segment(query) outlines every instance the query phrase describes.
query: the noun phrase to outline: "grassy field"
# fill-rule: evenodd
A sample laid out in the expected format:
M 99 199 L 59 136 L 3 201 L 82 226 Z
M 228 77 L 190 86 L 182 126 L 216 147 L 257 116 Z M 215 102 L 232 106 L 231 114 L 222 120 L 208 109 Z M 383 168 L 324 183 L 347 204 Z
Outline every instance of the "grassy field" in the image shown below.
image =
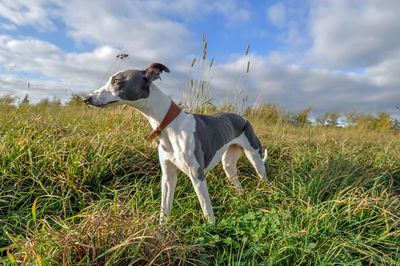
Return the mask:
M 400 133 L 328 127 L 296 128 L 279 123 L 271 124 L 253 120 L 254 129 L 271 156 L 267 162 L 268 184 L 262 183 L 246 159 L 242 157 L 239 163 L 240 178 L 245 192 L 239 196 L 219 165 L 207 175 L 210 195 L 217 218 L 216 227 L 206 225 L 198 201 L 188 177 L 180 173 L 169 225 L 162 227 L 158 225 L 160 202 L 160 170 L 156 151 L 144 139 L 151 130 L 147 121 L 130 107 L 118 107 L 99 110 L 78 105 L 68 106 L 49 106 L 0 106 L 0 264 L 26 263 L 47 264 L 150 264 L 219 264 L 239 265 L 264 264 L 290 265 L 371 264 L 400 264 Z

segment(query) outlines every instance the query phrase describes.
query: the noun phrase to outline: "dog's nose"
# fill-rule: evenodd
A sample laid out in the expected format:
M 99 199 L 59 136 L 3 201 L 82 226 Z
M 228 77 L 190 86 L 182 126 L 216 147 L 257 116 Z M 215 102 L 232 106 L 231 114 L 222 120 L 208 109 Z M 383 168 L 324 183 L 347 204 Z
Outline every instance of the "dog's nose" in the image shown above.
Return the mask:
M 91 96 L 85 96 L 83 99 L 83 101 L 87 104 L 89 104 L 91 102 L 92 98 Z

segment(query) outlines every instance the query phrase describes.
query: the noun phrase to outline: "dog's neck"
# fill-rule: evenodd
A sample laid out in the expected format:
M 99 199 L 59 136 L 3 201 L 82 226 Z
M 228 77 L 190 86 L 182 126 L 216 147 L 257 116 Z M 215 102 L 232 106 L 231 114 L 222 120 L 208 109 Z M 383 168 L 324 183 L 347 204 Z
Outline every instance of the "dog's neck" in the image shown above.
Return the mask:
M 152 126 L 153 130 L 157 128 L 167 113 L 171 104 L 171 99 L 166 95 L 155 85 L 151 83 L 150 88 L 150 93 L 147 98 L 138 100 L 130 104 L 141 112 L 148 120 Z

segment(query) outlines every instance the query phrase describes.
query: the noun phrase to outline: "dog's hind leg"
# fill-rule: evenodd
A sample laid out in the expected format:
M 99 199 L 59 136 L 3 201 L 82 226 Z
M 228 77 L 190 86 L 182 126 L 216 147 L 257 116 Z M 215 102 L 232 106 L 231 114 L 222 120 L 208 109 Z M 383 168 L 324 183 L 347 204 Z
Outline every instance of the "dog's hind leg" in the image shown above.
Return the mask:
M 267 149 L 265 152 L 264 158 L 262 158 L 262 144 L 258 138 L 255 134 L 253 129 L 249 121 L 244 128 L 243 143 L 242 147 L 243 147 L 246 156 L 249 160 L 255 169 L 260 178 L 266 183 L 267 183 L 266 173 L 265 168 L 265 163 L 267 159 Z
M 266 173 L 265 166 L 264 164 L 266 160 L 266 156 L 264 158 L 265 160 L 262 159 L 259 153 L 259 152 L 251 147 L 244 147 L 244 151 L 246 156 L 255 169 L 259 177 L 266 183 L 267 183 Z M 265 149 L 265 156 L 266 154 L 267 156 L 267 151 Z
M 243 151 L 242 147 L 240 145 L 236 144 L 231 144 L 225 152 L 222 157 L 222 162 L 223 168 L 226 174 L 232 183 L 235 187 L 238 193 L 241 193 L 242 189 L 243 189 L 237 175 L 237 162 L 241 155 Z

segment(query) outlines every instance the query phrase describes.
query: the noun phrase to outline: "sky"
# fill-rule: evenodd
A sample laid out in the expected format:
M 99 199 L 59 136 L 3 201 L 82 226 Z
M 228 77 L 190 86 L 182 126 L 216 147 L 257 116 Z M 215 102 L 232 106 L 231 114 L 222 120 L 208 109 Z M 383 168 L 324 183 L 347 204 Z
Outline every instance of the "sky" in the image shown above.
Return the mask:
M 247 103 L 251 105 L 258 100 L 264 103 L 276 103 L 293 112 L 298 112 L 312 105 L 314 114 L 340 110 L 345 111 L 354 110 L 371 113 L 386 111 L 398 117 L 400 112 L 396 107 L 400 104 L 400 0 L 256 0 L 252 1 L 240 0 L 95 0 L 80 1 L 42 0 L 0 0 L 0 95 L 10 94 L 23 98 L 26 93 L 33 102 L 46 98 L 68 100 L 72 94 L 89 92 L 103 85 L 111 74 L 126 69 L 143 69 L 153 62 L 160 62 L 168 66 L 172 73 L 162 73 L 162 80 L 156 81 L 157 86 L 177 101 L 181 101 L 189 80 L 193 58 L 197 58 L 191 76 L 210 80 L 210 95 L 214 103 L 221 104 L 228 97 L 248 95 Z M 201 64 L 203 46 L 202 31 L 207 42 L 207 59 Z M 120 52 L 130 55 L 123 60 L 115 58 Z M 213 66 L 209 69 L 210 58 L 214 58 Z M 250 43 L 249 53 L 245 55 L 246 47 Z M 246 74 L 248 60 L 251 65 Z

